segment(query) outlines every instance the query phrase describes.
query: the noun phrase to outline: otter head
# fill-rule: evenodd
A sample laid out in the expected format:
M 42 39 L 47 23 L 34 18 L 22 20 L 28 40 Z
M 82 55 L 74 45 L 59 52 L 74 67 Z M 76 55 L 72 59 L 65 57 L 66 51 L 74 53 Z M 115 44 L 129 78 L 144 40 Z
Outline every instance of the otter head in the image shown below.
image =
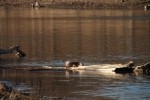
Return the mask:
M 65 67 L 70 67 L 70 61 L 66 61 L 65 63 Z
M 81 62 L 76 62 L 66 61 L 65 63 L 65 67 L 69 68 L 67 67 L 74 67 L 83 66 L 85 65 Z

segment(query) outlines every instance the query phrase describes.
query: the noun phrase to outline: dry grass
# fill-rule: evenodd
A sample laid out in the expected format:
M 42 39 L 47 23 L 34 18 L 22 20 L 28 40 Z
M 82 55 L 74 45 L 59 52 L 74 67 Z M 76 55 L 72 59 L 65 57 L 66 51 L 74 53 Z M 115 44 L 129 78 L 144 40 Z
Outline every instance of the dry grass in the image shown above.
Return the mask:
M 1 90 L 0 95 L 0 100 L 44 100 L 38 97 L 35 97 L 22 94 L 18 92 L 13 91 L 11 92 L 2 92 Z
M 16 91 L 13 89 L 11 88 L 13 87 L 8 86 L 4 83 L 0 83 L 0 100 L 64 100 L 64 98 L 58 97 L 46 97 L 45 99 L 45 96 L 36 96 L 34 95 L 35 96 L 31 95 L 33 93 L 23 93 Z
M 46 7 L 63 8 L 79 8 L 77 9 L 84 8 L 109 8 L 113 9 L 128 8 L 144 8 L 142 7 L 146 4 L 149 4 L 150 2 L 150 0 L 36 0 L 41 6 L 42 7 Z M 32 3 L 33 5 L 35 2 L 35 0 L 0 0 L 0 6 L 13 7 L 30 7 Z
M 38 97 L 34 96 L 33 96 L 25 94 L 20 93 L 15 91 L 9 92 L 3 92 L 5 91 L 2 92 L 1 90 L 0 95 L 0 100 L 65 100 L 65 98 L 53 97 L 45 98 L 37 96 Z

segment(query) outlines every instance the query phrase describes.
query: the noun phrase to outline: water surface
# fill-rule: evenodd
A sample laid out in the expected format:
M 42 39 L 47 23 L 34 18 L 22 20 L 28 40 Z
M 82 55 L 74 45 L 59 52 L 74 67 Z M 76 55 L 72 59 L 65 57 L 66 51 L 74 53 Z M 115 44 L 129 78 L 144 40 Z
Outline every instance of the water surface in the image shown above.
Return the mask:
M 4 8 L 0 8 L 0 48 L 8 48 L 16 44 L 20 45 L 22 50 L 27 54 L 26 58 L 19 60 L 14 55 L 16 54 L 2 55 L 1 56 L 0 66 L 43 66 L 47 66 L 58 67 L 62 66 L 66 60 L 71 60 L 80 61 L 84 62 L 86 66 L 99 69 L 95 71 L 86 71 L 68 72 L 64 70 L 58 71 L 35 72 L 31 72 L 11 70 L 0 70 L 0 80 L 3 82 L 10 82 L 16 89 L 37 94 L 43 95 L 47 97 L 65 97 L 71 100 L 89 100 L 110 99 L 127 100 L 125 99 L 134 100 L 132 99 L 139 100 L 143 99 L 147 100 L 150 99 L 149 93 L 150 91 L 149 84 L 150 78 L 149 76 L 137 75 L 133 74 L 129 75 L 123 75 L 115 74 L 112 70 L 117 67 L 121 64 L 124 64 L 131 60 L 137 65 L 143 64 L 150 61 L 150 12 L 141 10 L 89 10 L 55 9 L 46 9 L 48 8 L 40 9 L 12 8 L 13 9 Z

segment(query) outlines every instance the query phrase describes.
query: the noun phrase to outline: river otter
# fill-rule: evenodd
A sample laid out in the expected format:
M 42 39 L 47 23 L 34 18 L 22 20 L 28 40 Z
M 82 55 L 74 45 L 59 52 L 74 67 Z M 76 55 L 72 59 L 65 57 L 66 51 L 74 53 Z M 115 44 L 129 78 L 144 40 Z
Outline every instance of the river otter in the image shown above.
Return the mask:
M 72 67 L 76 67 L 83 66 L 85 65 L 81 62 L 76 62 L 72 61 L 74 62 L 68 61 L 65 62 L 65 67 L 67 68 Z

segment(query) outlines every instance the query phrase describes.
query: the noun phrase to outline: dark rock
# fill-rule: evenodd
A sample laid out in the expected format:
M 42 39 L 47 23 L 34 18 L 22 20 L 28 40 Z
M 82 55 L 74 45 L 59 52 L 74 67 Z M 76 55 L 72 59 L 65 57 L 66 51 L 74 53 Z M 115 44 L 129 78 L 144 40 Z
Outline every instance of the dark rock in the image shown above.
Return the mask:
M 116 68 L 114 71 L 115 73 L 124 74 L 129 73 L 133 73 L 134 68 L 124 67 L 120 68 Z
M 134 69 L 134 65 L 133 61 L 130 61 L 126 66 L 126 67 L 117 68 L 113 71 L 116 73 L 123 74 L 129 73 L 133 73 L 133 72 L 135 68 Z
M 147 64 L 141 66 L 141 67 L 143 70 L 143 74 L 145 74 L 150 75 L 150 61 L 149 63 L 145 63 Z
M 134 62 L 132 61 L 130 61 L 127 65 L 126 67 L 132 68 L 133 66 L 134 68 Z

